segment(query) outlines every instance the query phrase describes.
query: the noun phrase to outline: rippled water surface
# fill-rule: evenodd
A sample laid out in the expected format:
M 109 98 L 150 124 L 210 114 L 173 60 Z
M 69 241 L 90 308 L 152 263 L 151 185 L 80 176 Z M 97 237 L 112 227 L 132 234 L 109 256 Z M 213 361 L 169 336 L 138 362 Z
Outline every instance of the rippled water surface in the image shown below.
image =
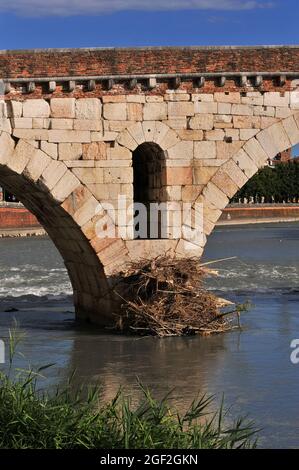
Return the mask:
M 220 400 L 224 391 L 227 403 L 232 405 L 232 414 L 248 414 L 262 428 L 260 445 L 264 447 L 299 447 L 299 365 L 293 365 L 290 360 L 290 344 L 292 339 L 299 337 L 299 223 L 234 227 L 220 227 L 210 237 L 205 254 L 206 260 L 236 257 L 214 266 L 219 269 L 219 277 L 208 279 L 206 285 L 236 302 L 250 301 L 253 307 L 242 318 L 243 330 L 207 338 L 173 338 L 167 339 L 122 337 L 102 333 L 98 330 L 79 327 L 74 321 L 70 284 L 62 262 L 52 243 L 47 239 L 0 239 L 0 337 L 5 338 L 14 317 L 27 334 L 21 347 L 25 357 L 17 357 L 17 365 L 23 367 L 28 364 L 37 365 L 54 362 L 55 366 L 48 370 L 45 385 L 59 383 L 76 368 L 79 382 L 100 382 L 103 386 L 104 396 L 110 398 L 121 384 L 129 390 L 136 389 L 136 375 L 160 396 L 173 387 L 174 403 L 183 410 L 199 391 L 212 393 Z

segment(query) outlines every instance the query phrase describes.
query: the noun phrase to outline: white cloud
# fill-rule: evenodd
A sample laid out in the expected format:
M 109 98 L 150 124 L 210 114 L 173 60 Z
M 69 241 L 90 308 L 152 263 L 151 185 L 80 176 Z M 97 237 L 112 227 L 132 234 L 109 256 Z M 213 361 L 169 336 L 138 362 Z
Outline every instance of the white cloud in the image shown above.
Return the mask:
M 0 12 L 8 12 L 26 16 L 61 16 L 88 15 L 115 12 L 129 10 L 145 11 L 198 10 L 234 11 L 248 10 L 271 7 L 273 3 L 269 1 L 249 0 L 48 0 L 0 0 Z

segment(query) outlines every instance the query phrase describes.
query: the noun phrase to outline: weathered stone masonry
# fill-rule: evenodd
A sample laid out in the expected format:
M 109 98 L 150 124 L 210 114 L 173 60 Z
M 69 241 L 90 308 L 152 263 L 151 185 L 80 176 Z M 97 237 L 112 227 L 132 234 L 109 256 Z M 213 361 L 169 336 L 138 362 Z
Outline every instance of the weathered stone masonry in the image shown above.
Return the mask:
M 205 241 L 201 237 L 191 245 L 187 240 L 170 238 L 157 240 L 134 240 L 134 232 L 130 222 L 126 222 L 128 228 L 126 238 L 98 239 L 95 229 L 97 222 L 107 214 L 101 208 L 104 202 L 114 202 L 120 193 L 133 203 L 133 154 L 149 160 L 152 147 L 161 157 L 159 183 L 152 191 L 157 200 L 204 204 L 204 237 L 210 234 L 228 201 L 269 158 L 299 142 L 299 100 L 296 87 L 299 76 L 299 48 L 214 48 L 98 49 L 92 50 L 16 51 L 0 53 L 0 71 L 2 75 L 3 101 L 1 105 L 0 134 L 0 183 L 20 199 L 47 230 L 63 257 L 73 285 L 77 316 L 103 324 L 111 322 L 111 314 L 117 307 L 108 276 L 119 271 L 129 260 L 153 256 L 168 250 L 173 256 L 201 256 Z

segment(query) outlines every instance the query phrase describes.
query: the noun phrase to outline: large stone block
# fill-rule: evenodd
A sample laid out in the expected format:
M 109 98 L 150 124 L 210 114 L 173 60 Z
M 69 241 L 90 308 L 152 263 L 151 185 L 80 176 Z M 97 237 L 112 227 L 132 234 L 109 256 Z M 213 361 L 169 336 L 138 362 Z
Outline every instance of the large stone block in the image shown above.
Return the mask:
M 75 118 L 75 98 L 53 98 L 50 100 L 51 116 L 54 118 Z
M 211 203 L 217 208 L 220 210 L 225 208 L 229 202 L 227 195 L 214 184 L 210 181 L 205 187 L 203 190 L 203 195 L 205 199 L 206 200 Z
M 77 100 L 76 99 L 75 109 L 76 107 L 76 112 L 75 114 L 77 119 L 97 120 L 101 119 L 102 111 L 102 104 L 100 100 L 96 98 L 81 98 Z
M 218 112 L 218 103 L 216 102 L 200 102 L 198 101 L 194 103 L 194 108 L 195 114 L 217 114 Z
M 33 140 L 48 140 L 49 132 L 48 130 L 44 129 L 14 129 L 13 132 L 14 137 L 17 137 L 18 139 L 22 139 L 30 141 Z
M 61 162 L 54 160 L 52 160 L 48 166 L 45 169 L 42 174 L 40 178 L 40 182 L 41 182 L 50 190 L 52 190 L 57 183 L 67 171 L 67 167 Z
M 218 103 L 218 113 L 224 115 L 224 114 L 228 115 L 231 115 L 232 111 L 232 104 L 230 103 Z
M 212 178 L 218 170 L 218 167 L 208 166 L 204 166 L 200 167 L 195 167 L 194 170 L 194 184 L 197 185 L 206 185 Z
M 246 141 L 255 136 L 259 131 L 259 129 L 240 129 L 240 140 L 245 141 Z
M 267 117 L 263 116 L 259 119 L 261 119 L 261 124 L 260 126 L 261 130 L 269 127 L 278 122 L 279 122 L 279 119 L 277 118 L 271 117 Z
M 210 102 L 214 101 L 214 95 L 211 93 L 195 93 L 191 95 L 191 97 L 192 101 L 197 102 L 195 101 L 206 102 Z
M 238 153 L 233 157 L 233 159 L 237 165 L 245 174 L 248 178 L 250 178 L 258 171 L 258 167 L 256 164 L 243 149 L 240 149 Z
M 49 129 L 50 125 L 50 118 L 32 118 L 32 128 L 35 129 Z
M 276 109 L 275 113 L 275 117 L 279 119 L 283 119 L 288 117 L 292 115 L 294 111 L 293 111 L 288 107 L 277 107 L 274 109 Z
M 164 101 L 164 97 L 160 95 L 147 95 L 146 98 L 146 102 L 149 103 L 157 103 L 162 102 Z
M 68 130 L 72 130 L 74 126 L 73 125 L 74 122 L 73 119 L 61 118 L 52 118 L 50 121 L 50 127 L 51 129 Z
M 178 130 L 177 133 L 180 138 L 180 139 L 184 140 L 195 141 L 199 141 L 203 140 L 203 131 L 198 129 L 199 130 L 194 130 L 184 129 L 182 130 Z
M 190 101 L 190 94 L 184 91 L 184 92 L 183 93 L 175 92 L 171 90 L 167 90 L 165 95 L 164 96 L 165 101 L 178 102 L 184 101 L 182 102 Z M 179 91 L 183 91 L 184 90 L 177 90 Z
M 99 201 L 105 200 L 106 199 L 108 194 L 109 194 L 108 189 L 108 185 L 106 184 L 101 183 L 101 184 L 88 183 L 87 186 L 88 188 L 91 192 L 97 199 Z
M 82 183 L 86 184 L 90 183 L 95 184 L 99 184 L 104 182 L 104 172 L 103 168 L 97 168 L 91 167 L 89 168 L 73 168 L 72 170 L 73 172 Z
M 217 128 L 224 128 L 222 129 L 229 128 L 233 128 L 232 117 L 231 115 L 222 114 L 218 114 L 214 116 L 214 127 Z
M 225 103 L 237 104 L 241 102 L 241 96 L 239 92 L 217 92 L 215 93 L 214 94 L 214 99 L 216 102 Z
M 271 126 L 257 134 L 257 138 L 267 154 L 269 158 L 273 158 L 280 152 L 286 150 L 291 147 L 291 143 L 282 124 L 280 122 Z
M 12 125 L 14 128 L 21 129 L 32 129 L 33 127 L 32 118 L 13 118 L 12 121 Z
M 143 119 L 147 121 L 150 120 L 150 121 L 155 120 L 163 120 L 167 119 L 167 103 L 161 102 L 157 103 L 147 103 L 144 105 L 143 112 Z
M 261 125 L 261 118 L 257 116 L 233 116 L 233 120 L 234 128 L 241 128 L 248 129 L 252 128 L 257 129 L 255 128 L 260 129 Z
M 243 142 L 239 141 L 227 142 L 221 142 L 217 141 L 216 144 L 217 155 L 217 159 L 223 159 L 223 160 L 231 158 L 234 154 L 236 154 L 242 146 Z
M 124 120 L 116 120 L 118 121 L 112 120 L 104 120 L 103 123 L 104 132 L 110 131 L 115 132 L 121 132 L 125 129 L 136 123 L 134 121 Z
M 165 188 L 167 199 L 167 201 L 181 201 L 182 197 L 182 186 L 178 185 L 174 185 L 172 186 L 166 186 Z
M 253 114 L 253 106 L 242 104 L 233 104 L 232 109 L 232 114 L 235 115 L 248 116 L 252 116 Z
M 22 117 L 23 107 L 23 102 L 20 101 L 10 100 L 7 103 L 7 116 L 10 118 L 18 118 Z
M 290 94 L 287 92 L 283 94 L 279 92 L 266 92 L 264 95 L 264 105 L 267 106 L 288 106 L 290 102 Z
M 15 142 L 8 133 L 4 132 L 3 131 L 0 135 L 0 164 L 4 165 L 10 159 L 15 147 Z
M 102 100 L 104 104 L 107 103 L 125 103 L 126 101 L 126 95 L 120 94 L 116 94 L 118 95 L 104 95 L 102 96 Z
M 196 257 L 200 259 L 204 251 L 202 246 L 198 245 L 186 240 L 182 239 L 180 239 L 175 249 L 176 256 L 179 257 L 188 258 L 188 257 L 192 258 Z M 201 238 L 203 241 L 203 236 L 201 236 Z M 202 245 L 205 244 L 201 241 Z
M 274 117 L 275 115 L 275 109 L 277 108 L 270 106 L 255 106 L 254 109 L 254 114 L 255 116 L 259 116 Z
M 174 129 L 169 129 L 169 127 L 163 122 L 164 123 L 156 121 L 156 129 L 154 137 L 154 142 L 160 145 L 160 143 L 166 136 L 169 130 L 171 134 L 173 132 L 177 135 L 175 131 L 172 130 Z M 176 139 L 177 143 L 179 140 L 179 139 L 177 136 Z
M 118 136 L 117 141 L 119 144 L 133 151 L 135 150 L 138 145 L 136 141 L 132 136 L 127 129 L 124 131 Z
M 82 157 L 83 153 L 82 144 L 80 143 L 59 143 L 58 146 L 58 159 L 61 160 L 78 160 Z M 56 144 L 51 144 L 54 145 L 58 145 Z
M 37 149 L 32 153 L 32 154 L 31 158 L 29 160 L 23 173 L 28 178 L 35 182 L 39 179 L 43 172 L 51 162 L 52 161 L 51 157 L 50 157 L 42 151 Z
M 2 100 L 0 100 L 0 118 L 7 118 L 8 116 L 7 106 L 5 102 Z
M 118 135 L 118 132 L 106 131 L 104 133 L 100 132 L 91 132 L 91 139 L 92 143 L 93 141 L 114 142 Z
M 227 162 L 220 168 L 219 172 L 224 174 L 226 173 L 235 184 L 237 188 L 231 195 L 231 196 L 227 193 L 226 194 L 230 197 L 232 197 L 237 191 L 239 189 L 243 187 L 247 182 L 249 178 L 246 175 L 233 159 Z M 223 187 L 219 189 L 221 189 L 225 192 Z M 231 184 L 229 188 L 232 188 Z
M 213 129 L 215 130 L 208 131 L 207 130 L 205 135 L 207 141 L 223 141 L 225 136 L 224 130 L 220 129 Z
M 178 186 L 181 190 L 181 199 L 184 202 L 194 202 L 201 192 L 203 188 L 203 184 L 194 184 L 192 185 L 186 185 L 182 187 Z M 176 199 L 179 200 L 181 200 L 180 199 Z
M 77 209 L 73 215 L 73 217 L 76 223 L 81 227 L 89 221 L 96 215 L 98 214 L 101 209 L 101 207 L 99 203 L 95 197 L 91 195 L 83 205 Z
M 54 159 L 57 159 L 58 157 L 58 145 L 53 143 L 50 143 L 46 141 L 41 141 L 41 150 Z
M 83 131 L 85 130 L 90 131 L 98 131 L 102 132 L 103 131 L 103 127 L 102 122 L 100 119 L 75 119 L 73 122 L 74 130 Z
M 167 150 L 173 146 L 180 142 L 180 139 L 175 131 L 171 129 L 168 129 L 167 133 L 162 137 L 160 134 L 160 136 L 156 138 L 156 142 L 163 150 Z M 156 131 L 156 136 L 157 134 L 157 129 Z
M 137 94 L 126 95 L 126 101 L 129 103 L 145 103 L 146 99 L 145 100 L 145 95 Z
M 80 182 L 71 171 L 67 171 L 58 182 L 54 187 L 51 192 L 52 196 L 58 201 L 63 202 L 76 188 L 80 186 Z
M 144 121 L 146 122 L 142 122 L 143 132 L 145 139 L 146 142 L 153 142 L 155 138 L 156 132 L 156 121 Z
M 187 129 L 187 118 L 185 117 L 180 117 L 182 118 L 178 118 L 163 120 L 163 123 L 167 125 L 169 127 L 175 130 L 180 129 L 180 130 L 185 129 Z
M 189 125 L 190 129 L 211 130 L 213 129 L 214 122 L 214 118 L 213 114 L 201 114 L 203 115 L 198 115 L 191 118 L 189 122 Z
M 26 100 L 23 104 L 23 117 L 27 117 L 31 118 L 36 117 L 42 117 L 46 118 L 50 116 L 50 107 L 48 102 L 43 99 L 28 99 L 30 100 Z
M 234 141 L 243 140 L 247 140 L 245 139 L 240 139 L 240 130 L 238 129 L 225 129 L 225 140 L 228 141 L 230 140 Z
M 116 145 L 113 147 L 111 147 L 107 149 L 107 155 L 108 159 L 115 160 L 127 160 L 131 161 L 132 159 L 132 155 L 131 151 L 127 148 L 120 145 Z
M 139 145 L 145 142 L 145 138 L 142 124 L 138 122 L 131 126 L 127 129 L 129 133 L 132 137 L 137 143 Z
M 105 119 L 116 121 L 126 121 L 127 119 L 127 104 L 125 103 L 105 103 L 103 107 L 103 115 Z
M 49 130 L 48 133 L 48 138 L 49 142 L 58 143 L 87 143 L 91 142 L 91 140 L 90 131 L 85 131 L 65 130 Z
M 81 184 L 63 203 L 62 206 L 63 209 L 72 216 L 73 216 L 76 211 L 90 198 L 91 194 L 86 185 Z M 73 169 L 72 172 L 75 174 Z
M 127 110 L 128 120 L 137 121 L 142 121 L 143 115 L 143 105 L 139 103 L 128 103 L 127 106 Z
M 168 158 L 179 159 L 193 159 L 193 141 L 183 141 L 178 143 L 174 146 L 167 150 L 166 154 Z
M 220 189 L 230 198 L 232 198 L 237 192 L 239 188 L 239 186 L 233 181 L 229 175 L 222 166 L 216 173 L 214 177 L 213 177 L 211 181 Z
M 264 102 L 263 95 L 259 92 L 248 92 L 244 98 L 242 95 L 241 100 L 241 102 L 242 104 L 259 106 L 263 106 Z
M 194 116 L 194 103 L 192 102 L 169 102 L 168 105 L 168 114 L 169 118 L 176 117 Z
M 211 159 L 216 158 L 216 143 L 211 141 L 204 141 L 200 142 L 194 142 L 194 158 L 197 159 Z
M 20 140 L 16 146 L 8 161 L 8 165 L 10 169 L 19 174 L 21 174 L 35 151 L 35 149 L 32 145 L 27 142 L 23 140 Z M 7 146 L 10 148 L 10 145 Z
M 90 161 L 91 165 L 85 165 L 90 167 L 93 166 L 97 168 L 112 168 L 131 167 L 132 165 L 132 161 L 128 159 L 106 159 L 108 160 L 98 159 L 100 160 L 95 160 L 92 166 L 92 161 Z M 88 160 L 86 160 L 82 162 L 83 164 L 88 162 Z
M 188 185 L 192 184 L 192 168 L 190 167 L 167 167 L 166 174 L 166 182 L 168 186 L 175 185 Z
M 286 118 L 282 122 L 282 123 L 285 130 L 292 145 L 297 145 L 299 142 L 299 129 L 293 116 Z
M 106 160 L 107 156 L 107 147 L 105 143 L 106 142 L 93 142 L 89 144 L 83 144 L 83 160 L 95 160 L 93 161 L 102 160 Z
M 266 164 L 267 160 L 269 157 L 267 153 L 265 151 L 263 147 L 257 139 L 258 138 L 254 137 L 247 142 L 246 143 L 243 147 L 244 151 L 246 152 L 256 165 L 258 168 L 262 167 Z
M 132 183 L 133 181 L 133 169 L 130 167 L 125 168 L 121 167 L 123 168 L 104 168 L 104 183 Z

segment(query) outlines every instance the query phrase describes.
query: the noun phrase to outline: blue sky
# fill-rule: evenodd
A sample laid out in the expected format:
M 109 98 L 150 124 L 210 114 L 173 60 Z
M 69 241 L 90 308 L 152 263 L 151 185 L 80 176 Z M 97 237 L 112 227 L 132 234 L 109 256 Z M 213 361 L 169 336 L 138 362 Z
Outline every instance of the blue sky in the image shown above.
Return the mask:
M 298 43 L 299 30 L 298 26 L 299 4 L 294 0 L 275 0 L 269 1 L 237 0 L 54 0 L 47 2 L 42 0 L 0 0 L 0 39 L 1 49 L 60 47 L 127 46 L 170 45 L 213 45 L 294 44 Z

